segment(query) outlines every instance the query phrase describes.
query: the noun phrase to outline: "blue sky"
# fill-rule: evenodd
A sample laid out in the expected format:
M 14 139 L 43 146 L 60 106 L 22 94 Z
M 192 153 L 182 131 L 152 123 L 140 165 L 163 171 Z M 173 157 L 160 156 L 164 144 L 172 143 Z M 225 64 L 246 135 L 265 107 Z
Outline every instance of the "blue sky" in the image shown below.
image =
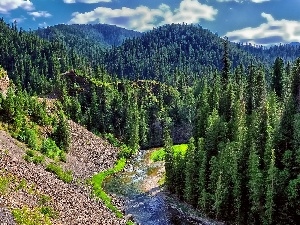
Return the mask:
M 230 40 L 238 42 L 250 42 L 254 44 L 261 44 L 265 45 L 272 44 L 296 42 L 300 42 L 300 0 L 0 0 L 0 17 L 2 17 L 8 22 L 17 21 L 19 27 L 26 29 L 35 29 L 62 23 L 69 24 L 75 23 L 79 24 L 96 23 L 101 23 L 114 24 L 129 29 L 141 31 L 146 31 L 158 26 L 170 23 L 188 23 L 199 24 L 204 27 L 221 36 L 227 36 Z

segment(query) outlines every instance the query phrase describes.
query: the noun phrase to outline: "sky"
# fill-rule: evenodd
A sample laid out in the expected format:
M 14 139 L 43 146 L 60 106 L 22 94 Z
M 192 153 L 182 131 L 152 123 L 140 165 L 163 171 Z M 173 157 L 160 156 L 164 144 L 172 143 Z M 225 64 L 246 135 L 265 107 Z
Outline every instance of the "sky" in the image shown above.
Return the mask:
M 0 15 L 8 24 L 17 21 L 18 26 L 26 30 L 50 26 L 57 24 L 92 24 L 99 23 L 112 24 L 129 29 L 144 32 L 165 24 L 176 23 L 200 24 L 204 28 L 208 29 L 222 37 L 227 36 L 231 41 L 256 44 L 261 45 L 283 44 L 293 42 L 300 42 L 300 0 L 0 0 Z

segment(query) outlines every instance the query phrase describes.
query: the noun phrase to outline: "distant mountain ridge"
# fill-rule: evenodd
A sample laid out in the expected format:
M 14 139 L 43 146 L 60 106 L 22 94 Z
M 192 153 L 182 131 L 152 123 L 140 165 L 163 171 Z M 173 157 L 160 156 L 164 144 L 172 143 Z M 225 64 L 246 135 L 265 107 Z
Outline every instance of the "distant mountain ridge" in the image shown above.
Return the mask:
M 80 24 L 74 24 L 70 25 L 61 24 L 57 25 L 44 28 L 40 28 L 34 32 L 40 37 L 49 41 L 55 41 L 57 40 L 64 44 L 70 54 L 76 53 L 81 56 L 86 58 L 94 64 L 92 65 L 98 65 L 102 60 L 102 56 L 103 52 L 112 47 L 121 45 L 125 39 L 136 37 L 142 35 L 139 32 L 125 29 L 114 25 L 100 24 L 86 24 L 88 25 Z
M 300 46 L 300 42 L 293 42 L 289 43 L 289 45 L 296 46 Z
M 104 24 L 72 25 L 62 25 L 62 24 L 34 31 L 41 37 L 48 40 L 59 40 L 63 42 L 66 47 L 71 53 L 75 52 L 80 56 L 85 57 L 93 67 L 100 66 L 104 68 L 111 74 L 121 77 L 135 80 L 140 79 L 153 79 L 165 82 L 178 79 L 174 77 L 176 73 L 185 74 L 187 80 L 191 82 L 197 77 L 216 71 L 221 71 L 223 64 L 222 58 L 224 53 L 224 39 L 208 30 L 196 25 L 178 24 L 170 24 L 159 27 L 147 32 L 142 33 L 111 25 Z M 294 42 L 290 44 L 275 46 L 268 48 L 246 44 L 228 42 L 228 52 L 231 63 L 232 70 L 241 64 L 245 69 L 250 65 L 266 65 L 271 66 L 277 57 L 281 57 L 285 61 L 292 61 L 300 55 L 300 45 Z
M 122 45 L 114 47 L 105 53 L 104 62 L 106 68 L 110 74 L 117 74 L 118 76 L 133 79 L 153 79 L 161 81 L 171 80 L 175 80 L 176 73 L 186 74 L 186 79 L 192 82 L 193 78 L 201 76 L 222 69 L 223 63 L 222 59 L 224 52 L 224 39 L 220 37 L 208 30 L 196 25 L 178 24 L 171 24 L 159 27 L 143 34 L 142 36 L 125 40 Z M 247 66 L 250 62 L 257 63 L 262 61 L 250 54 L 242 48 L 238 48 L 237 44 L 228 42 L 228 52 L 233 68 L 241 64 Z
M 89 43 L 96 43 L 104 47 L 117 46 L 123 43 L 124 39 L 136 37 L 141 35 L 141 33 L 136 31 L 130 30 L 113 25 L 103 24 L 74 24 L 70 25 L 60 24 L 54 26 L 50 26 L 46 28 L 40 28 L 35 31 L 37 35 L 45 39 L 51 40 L 58 39 L 67 42 L 72 48 L 72 44 L 76 44 L 77 43 L 72 41 L 80 41 L 80 39 L 85 39 Z

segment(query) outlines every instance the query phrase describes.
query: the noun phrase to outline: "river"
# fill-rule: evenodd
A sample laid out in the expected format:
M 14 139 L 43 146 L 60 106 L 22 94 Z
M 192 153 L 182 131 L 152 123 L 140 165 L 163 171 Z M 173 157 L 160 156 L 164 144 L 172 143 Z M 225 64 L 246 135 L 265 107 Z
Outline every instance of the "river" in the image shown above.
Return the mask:
M 159 184 L 163 178 L 164 172 L 164 162 L 152 162 L 150 159 L 150 155 L 155 149 L 149 150 L 141 150 L 127 165 L 123 172 L 117 174 L 106 179 L 103 187 L 106 192 L 117 195 L 125 199 L 125 214 L 130 215 L 136 224 L 143 225 L 183 225 L 202 224 L 209 225 L 220 224 L 201 217 L 198 212 L 192 209 L 186 204 L 180 203 L 176 198 L 165 191 Z

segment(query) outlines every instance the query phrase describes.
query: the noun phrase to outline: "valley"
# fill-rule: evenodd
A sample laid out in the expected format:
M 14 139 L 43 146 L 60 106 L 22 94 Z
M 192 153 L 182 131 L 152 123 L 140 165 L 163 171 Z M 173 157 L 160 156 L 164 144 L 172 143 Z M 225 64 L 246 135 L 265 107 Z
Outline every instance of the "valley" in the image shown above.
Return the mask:
M 91 25 L 58 25 L 34 31 L 26 31 L 17 27 L 17 23 L 7 24 L 2 17 L 0 21 L 0 177 L 0 222 L 10 224 L 109 224 L 114 225 L 151 224 L 297 224 L 300 214 L 300 97 L 300 46 L 293 44 L 266 47 L 255 45 L 231 42 L 198 25 L 178 24 L 167 24 L 143 33 L 103 24 Z

